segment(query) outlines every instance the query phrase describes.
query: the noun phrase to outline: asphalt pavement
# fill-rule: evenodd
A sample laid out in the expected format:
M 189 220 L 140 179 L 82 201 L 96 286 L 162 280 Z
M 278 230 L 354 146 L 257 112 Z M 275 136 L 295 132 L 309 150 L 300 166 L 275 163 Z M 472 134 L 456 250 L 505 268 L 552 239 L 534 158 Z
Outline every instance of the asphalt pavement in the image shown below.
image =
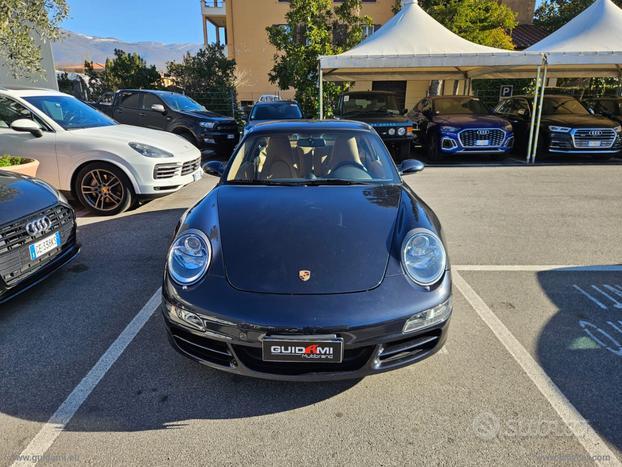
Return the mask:
M 170 348 L 159 312 L 155 312 L 167 245 L 180 215 L 214 186 L 216 180 L 209 176 L 175 194 L 114 218 L 79 217 L 79 234 L 83 249 L 78 260 L 35 290 L 0 308 L 0 465 L 10 465 L 17 461 L 107 465 L 166 464 L 176 463 L 277 465 L 414 464 L 531 465 L 554 464 L 619 465 L 622 458 L 622 410 L 619 403 L 622 371 L 621 165 L 433 167 L 406 180 L 437 213 L 443 224 L 456 280 L 455 309 L 446 350 L 419 364 L 400 370 L 350 382 L 311 384 L 269 382 L 220 373 L 183 358 Z

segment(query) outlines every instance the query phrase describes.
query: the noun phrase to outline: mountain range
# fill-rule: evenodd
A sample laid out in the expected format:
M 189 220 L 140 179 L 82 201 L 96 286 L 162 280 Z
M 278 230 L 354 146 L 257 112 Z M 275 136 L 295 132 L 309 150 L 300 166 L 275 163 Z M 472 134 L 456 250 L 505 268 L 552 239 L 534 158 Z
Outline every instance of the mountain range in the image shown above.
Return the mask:
M 127 52 L 135 52 L 142 56 L 149 65 L 153 64 L 160 69 L 164 69 L 169 61 L 179 61 L 187 51 L 194 53 L 200 48 L 199 44 L 186 43 L 172 44 L 166 44 L 158 42 L 127 42 L 114 38 L 101 38 L 68 31 L 64 31 L 63 38 L 57 42 L 53 44 L 53 52 L 56 65 L 76 65 L 81 64 L 86 60 L 92 61 L 96 63 L 104 63 L 107 58 L 113 56 L 114 49 L 121 49 Z

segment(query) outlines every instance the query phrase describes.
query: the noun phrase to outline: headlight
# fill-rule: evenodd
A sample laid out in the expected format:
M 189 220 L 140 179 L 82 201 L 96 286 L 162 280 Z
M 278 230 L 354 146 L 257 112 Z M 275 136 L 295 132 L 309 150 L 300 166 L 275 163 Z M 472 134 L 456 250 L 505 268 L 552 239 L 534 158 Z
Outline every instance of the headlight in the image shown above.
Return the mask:
M 618 126 L 614 128 L 615 131 L 619 133 L 622 133 L 622 126 Z
M 456 133 L 461 130 L 460 129 L 456 127 L 450 126 L 442 126 L 441 129 L 442 132 L 455 133 Z
M 423 286 L 429 286 L 434 284 L 443 276 L 446 266 L 446 253 L 443 245 L 440 239 L 428 229 L 413 229 L 406 237 L 403 243 L 402 250 L 402 261 L 403 267 L 408 276 L 416 283 Z
M 407 130 L 406 129 L 405 127 L 400 127 L 397 132 L 399 136 L 403 136 L 405 135 Z
M 449 319 L 452 311 L 452 307 L 451 298 L 445 302 L 435 307 L 416 314 L 407 320 L 403 328 L 403 333 L 408 333 L 439 324 Z
M 174 157 L 173 154 L 159 148 L 149 145 L 141 143 L 134 142 L 130 142 L 129 145 L 130 147 L 140 154 L 146 157 L 155 158 L 163 158 Z
M 168 258 L 168 269 L 171 276 L 175 282 L 185 286 L 194 284 L 200 280 L 206 272 L 211 261 L 211 245 L 209 240 L 203 232 L 195 229 L 190 229 L 185 231 L 175 239 L 169 251 Z
M 504 126 L 504 130 L 508 132 L 512 132 L 513 130 L 513 128 L 512 124 L 509 123 Z
M 396 131 L 395 128 L 391 128 L 388 130 L 388 134 L 392 136 L 395 135 Z
M 200 123 L 199 121 L 199 126 L 200 126 L 204 128 L 212 129 L 215 127 L 216 123 L 216 122 L 201 121 Z
M 551 132 L 568 133 L 571 131 L 571 128 L 567 127 L 555 126 L 550 126 L 548 127 Z

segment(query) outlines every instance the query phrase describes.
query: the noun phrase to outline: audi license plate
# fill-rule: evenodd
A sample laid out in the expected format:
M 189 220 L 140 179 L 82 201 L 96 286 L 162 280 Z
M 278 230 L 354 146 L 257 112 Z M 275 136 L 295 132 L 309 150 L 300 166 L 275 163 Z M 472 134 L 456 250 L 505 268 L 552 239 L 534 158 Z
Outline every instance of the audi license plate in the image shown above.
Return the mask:
M 601 147 L 601 141 L 599 140 L 591 140 L 589 141 L 588 142 L 588 146 L 591 147 Z
M 490 145 L 490 141 L 488 140 L 476 140 L 476 146 L 488 146 Z
M 298 338 L 271 336 L 264 339 L 262 345 L 262 356 L 264 361 L 281 362 L 322 363 L 341 363 L 343 359 L 343 339 L 334 337 L 312 336 L 302 336 Z
M 55 249 L 61 245 L 61 237 L 59 232 L 57 232 L 53 235 L 45 238 L 29 246 L 29 251 L 31 260 L 35 260 Z

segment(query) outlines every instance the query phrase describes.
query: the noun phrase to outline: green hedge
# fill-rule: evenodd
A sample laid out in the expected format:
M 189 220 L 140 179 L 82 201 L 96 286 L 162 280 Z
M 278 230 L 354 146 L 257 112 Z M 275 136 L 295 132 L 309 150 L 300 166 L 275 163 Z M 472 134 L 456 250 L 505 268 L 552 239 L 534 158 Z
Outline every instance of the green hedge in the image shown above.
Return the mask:
M 30 159 L 23 158 L 18 156 L 14 156 L 8 155 L 4 155 L 0 156 L 0 167 L 6 167 L 18 165 L 23 164 L 30 162 Z

